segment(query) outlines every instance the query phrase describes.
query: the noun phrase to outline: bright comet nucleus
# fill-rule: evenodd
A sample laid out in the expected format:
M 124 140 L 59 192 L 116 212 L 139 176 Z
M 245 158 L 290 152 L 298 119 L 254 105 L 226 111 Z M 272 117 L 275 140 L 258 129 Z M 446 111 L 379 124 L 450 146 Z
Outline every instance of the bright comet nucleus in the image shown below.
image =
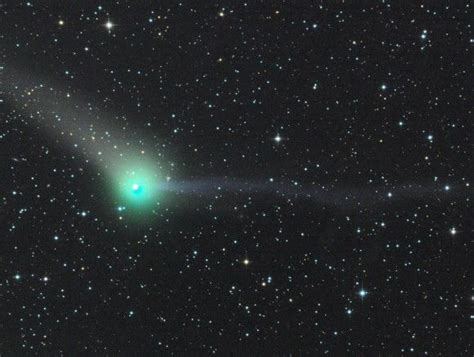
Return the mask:
M 142 208 L 150 207 L 159 203 L 159 190 L 160 180 L 158 168 L 151 162 L 145 159 L 139 158 L 135 160 L 125 160 L 113 168 L 110 173 L 115 181 L 116 191 L 118 198 L 119 204 L 129 207 Z

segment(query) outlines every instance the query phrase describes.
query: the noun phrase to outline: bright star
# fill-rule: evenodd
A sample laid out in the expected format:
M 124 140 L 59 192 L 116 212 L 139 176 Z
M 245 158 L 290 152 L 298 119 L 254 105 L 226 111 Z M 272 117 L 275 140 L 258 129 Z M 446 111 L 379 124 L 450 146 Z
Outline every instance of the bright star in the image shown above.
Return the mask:
M 363 289 L 361 289 L 358 293 L 358 295 L 362 298 L 363 298 L 369 293 Z
M 277 134 L 274 139 L 278 144 L 282 139 L 280 135 L 278 134 Z
M 114 25 L 109 19 L 105 24 L 104 26 L 110 31 L 114 26 Z

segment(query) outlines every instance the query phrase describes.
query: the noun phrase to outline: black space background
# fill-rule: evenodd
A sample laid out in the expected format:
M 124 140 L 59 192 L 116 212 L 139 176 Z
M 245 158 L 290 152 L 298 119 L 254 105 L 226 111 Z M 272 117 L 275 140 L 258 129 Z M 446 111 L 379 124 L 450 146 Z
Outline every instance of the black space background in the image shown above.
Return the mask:
M 87 2 L 64 6 L 52 1 L 8 2 L 0 3 L 1 70 L 12 67 L 59 84 L 118 122 L 109 125 L 128 126 L 123 138 L 134 142 L 144 135 L 148 141 L 165 152 L 163 160 L 173 161 L 179 178 L 223 177 L 256 180 L 296 181 L 305 187 L 315 185 L 387 192 L 408 184 L 433 187 L 433 193 L 356 207 L 320 204 L 300 198 L 230 193 L 217 197 L 168 197 L 157 212 L 138 224 L 121 221 L 109 198 L 109 182 L 79 155 L 16 109 L 17 104 L 5 99 L 0 106 L 0 353 L 7 355 L 169 355 L 243 354 L 376 355 L 471 355 L 472 272 L 472 185 L 471 12 L 467 1 L 440 7 L 436 2 L 403 7 L 391 2 L 369 2 L 360 7 L 338 4 L 317 6 L 316 2 L 211 2 Z M 115 25 L 110 32 L 103 26 L 109 18 Z M 362 288 L 369 293 L 363 299 L 358 295 Z M 278 133 L 283 139 L 279 144 L 273 139 Z

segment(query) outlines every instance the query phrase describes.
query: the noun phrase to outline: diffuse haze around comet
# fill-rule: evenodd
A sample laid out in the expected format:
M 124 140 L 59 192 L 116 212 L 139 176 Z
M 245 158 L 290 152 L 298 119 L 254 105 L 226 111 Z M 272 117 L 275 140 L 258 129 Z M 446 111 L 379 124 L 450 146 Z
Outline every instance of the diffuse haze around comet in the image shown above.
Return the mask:
M 441 200 L 447 188 L 438 183 L 404 183 L 397 186 L 379 186 L 353 187 L 318 184 L 297 184 L 280 180 L 267 179 L 219 177 L 194 178 L 181 180 L 171 179 L 166 163 L 166 157 L 145 139 L 134 140 L 135 134 L 126 128 L 127 122 L 119 123 L 121 119 L 99 111 L 92 105 L 77 94 L 70 94 L 58 85 L 10 68 L 1 72 L 1 88 L 5 102 L 15 111 L 21 111 L 24 116 L 30 119 L 28 125 L 37 124 L 37 128 L 44 131 L 58 142 L 62 142 L 71 148 L 80 152 L 86 162 L 91 162 L 113 182 L 115 200 L 118 205 L 134 208 L 140 211 L 156 207 L 166 194 L 188 195 L 192 197 L 210 198 L 225 194 L 258 194 L 262 195 L 304 199 L 318 204 L 337 207 L 354 208 L 376 206 L 387 201 L 426 199 Z
M 104 173 L 112 184 L 115 202 L 121 206 L 133 207 L 140 210 L 153 207 L 158 202 L 159 184 L 163 181 L 161 161 L 162 153 L 146 144 L 143 138 L 134 141 L 134 133 L 120 117 L 114 117 L 103 112 L 97 111 L 95 106 L 85 100 L 81 100 L 79 94 L 65 91 L 60 84 L 55 84 L 10 68 L 2 73 L 1 88 L 7 104 L 11 105 L 14 111 L 21 111 L 24 117 L 28 118 L 28 126 L 35 125 L 37 129 L 51 137 L 59 144 L 65 144 L 72 150 L 79 152 L 84 158 L 86 162 L 90 162 L 98 169 L 100 173 Z

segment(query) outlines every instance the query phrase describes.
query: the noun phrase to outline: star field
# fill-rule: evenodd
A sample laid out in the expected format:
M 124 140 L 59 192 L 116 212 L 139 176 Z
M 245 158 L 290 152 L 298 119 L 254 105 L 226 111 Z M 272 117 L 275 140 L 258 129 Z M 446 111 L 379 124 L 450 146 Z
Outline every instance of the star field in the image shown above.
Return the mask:
M 323 355 L 338 356 L 383 355 L 472 356 L 473 293 L 471 240 L 473 236 L 472 181 L 472 14 L 469 2 L 449 3 L 376 1 L 364 4 L 273 1 L 164 2 L 84 1 L 65 4 L 35 1 L 0 3 L 0 355 Z

